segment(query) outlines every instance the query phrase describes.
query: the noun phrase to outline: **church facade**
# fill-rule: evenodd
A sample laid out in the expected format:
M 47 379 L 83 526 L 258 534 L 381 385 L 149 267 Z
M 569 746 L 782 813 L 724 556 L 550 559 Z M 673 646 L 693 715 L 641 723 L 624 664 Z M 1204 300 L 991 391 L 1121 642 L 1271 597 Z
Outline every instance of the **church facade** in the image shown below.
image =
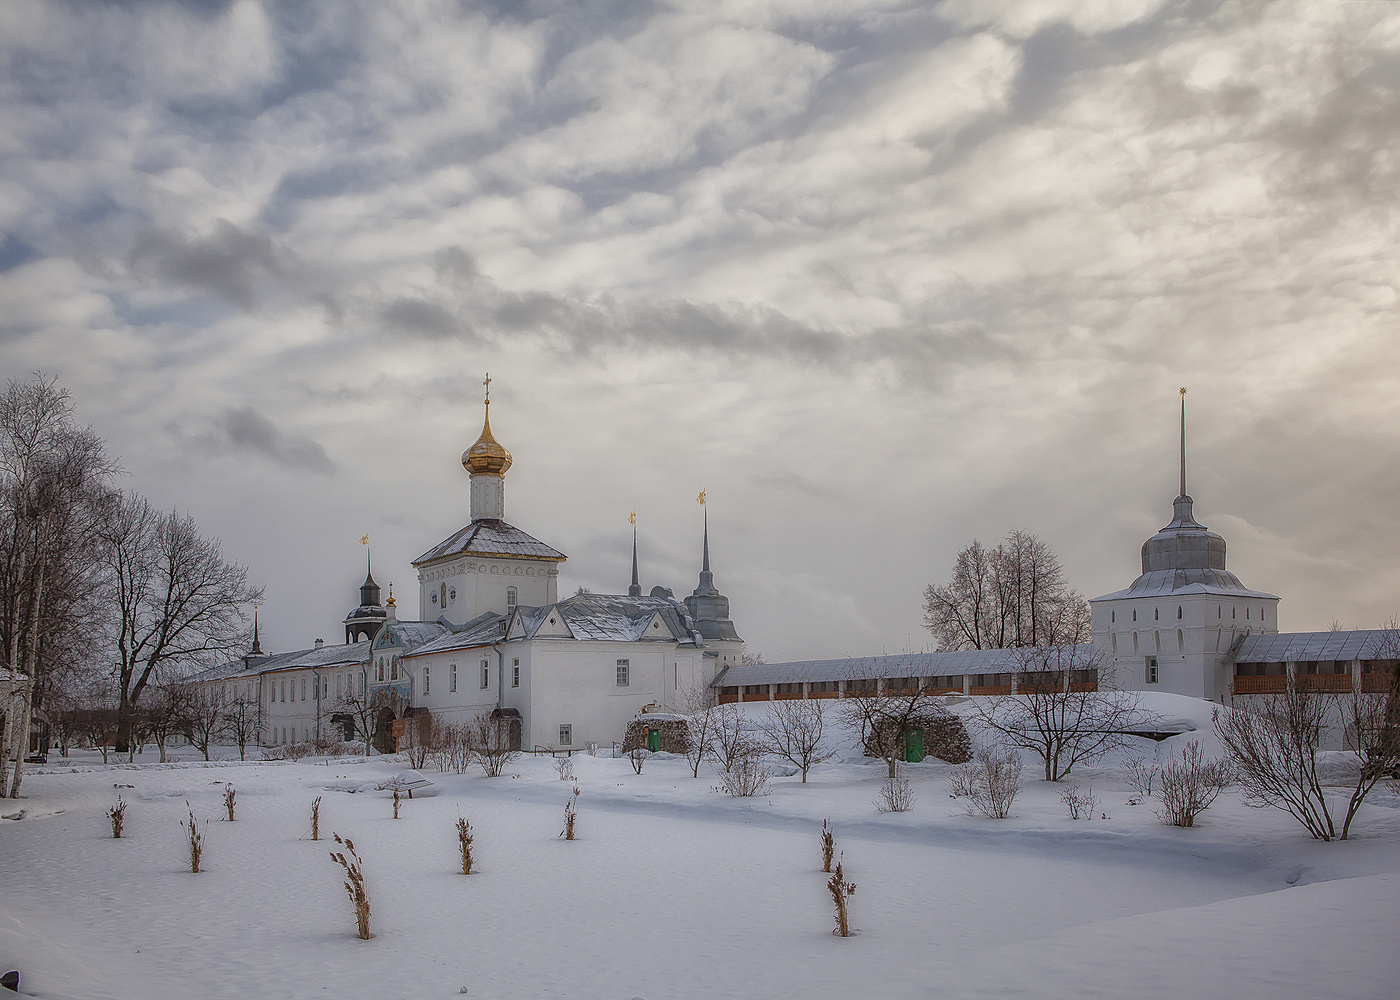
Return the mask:
M 463 724 L 483 713 L 503 721 L 520 748 L 564 749 L 622 740 L 628 723 L 642 711 L 676 711 L 690 692 L 706 690 L 718 672 L 742 661 L 744 647 L 710 569 L 707 511 L 699 582 L 693 594 L 680 601 L 665 586 L 641 593 L 634 533 L 632 582 L 626 595 L 581 593 L 560 601 L 557 591 L 563 553 L 503 520 L 505 477 L 514 460 L 491 432 L 488 391 L 482 433 L 461 457 L 469 478 L 470 522 L 412 560 L 418 575 L 418 621 L 400 621 L 392 593 L 384 604 L 368 566 L 358 605 L 344 620 L 346 643 L 272 655 L 262 653 L 256 638 L 250 655 L 197 678 L 224 697 L 257 700 L 259 743 L 265 746 L 347 736 L 370 716 L 377 744 L 390 746 L 394 721 L 420 715 Z

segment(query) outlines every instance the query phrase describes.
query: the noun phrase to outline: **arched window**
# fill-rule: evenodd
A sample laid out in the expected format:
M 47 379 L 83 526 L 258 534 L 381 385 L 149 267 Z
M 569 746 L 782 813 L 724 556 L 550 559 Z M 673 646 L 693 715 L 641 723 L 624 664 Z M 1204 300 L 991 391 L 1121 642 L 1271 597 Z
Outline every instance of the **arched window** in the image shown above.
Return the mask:
M 1159 609 L 1154 607 L 1154 620 L 1159 620 L 1160 615 L 1159 614 Z
M 1117 646 L 1117 637 L 1116 632 L 1111 634 L 1111 647 L 1114 652 L 1116 652 Z
M 1133 609 L 1132 614 L 1132 620 L 1135 622 L 1137 619 L 1137 614 L 1136 609 Z
M 1116 609 L 1111 612 L 1111 623 L 1116 622 Z
M 1177 630 L 1178 652 L 1184 652 L 1184 635 L 1183 630 L 1179 629 Z
M 397 680 L 399 673 L 399 662 L 397 657 L 392 657 L 390 660 L 390 680 Z
M 445 610 L 447 603 L 447 591 L 446 584 L 444 583 L 440 585 L 440 604 Z
M 1178 606 L 1177 613 L 1177 617 L 1180 621 L 1183 617 L 1183 610 L 1182 606 Z

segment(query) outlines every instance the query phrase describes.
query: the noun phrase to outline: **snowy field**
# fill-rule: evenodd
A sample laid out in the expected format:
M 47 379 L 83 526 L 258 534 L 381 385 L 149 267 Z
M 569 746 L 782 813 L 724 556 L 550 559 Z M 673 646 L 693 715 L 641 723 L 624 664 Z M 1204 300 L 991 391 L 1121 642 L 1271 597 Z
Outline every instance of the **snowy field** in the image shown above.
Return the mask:
M 851 756 L 816 768 L 805 787 L 796 776 L 776 778 L 767 796 L 744 800 L 721 794 L 708 767 L 692 779 L 686 760 L 658 754 L 638 777 L 627 760 L 576 756 L 580 840 L 558 840 L 568 789 L 549 758 L 521 758 L 501 777 L 424 773 L 434 784 L 393 818 L 390 795 L 374 788 L 407 767 L 401 758 L 204 763 L 102 764 L 95 753 L 29 770 L 21 801 L 2 800 L 0 830 L 0 966 L 21 968 L 27 994 L 68 998 L 405 997 L 541 998 L 1114 997 L 1394 997 L 1400 994 L 1400 954 L 1393 944 L 1400 893 L 1400 797 L 1381 787 L 1359 816 L 1353 842 L 1317 844 L 1285 813 L 1248 809 L 1228 790 L 1191 830 L 1163 826 L 1148 804 L 1127 805 L 1130 791 L 1111 761 L 1079 776 L 1093 784 L 1104 818 L 1071 822 L 1056 787 L 1040 782 L 1030 760 L 1013 818 L 998 821 L 966 816 L 946 792 L 948 764 L 910 765 L 917 800 L 911 813 L 881 815 L 874 806 L 884 769 Z M 323 795 L 321 830 L 353 838 L 364 861 L 375 937 L 361 942 L 329 843 L 310 841 L 309 806 Z M 836 938 L 817 844 L 821 820 L 830 816 L 856 894 L 850 901 L 854 938 Z M 181 823 L 187 799 L 207 825 L 206 872 L 191 875 Z M 454 828 L 460 814 L 475 831 L 479 873 L 461 877 Z M 127 837 L 113 841 L 105 814 L 120 790 L 127 802 Z M 222 820 L 225 781 L 237 787 L 237 821 Z

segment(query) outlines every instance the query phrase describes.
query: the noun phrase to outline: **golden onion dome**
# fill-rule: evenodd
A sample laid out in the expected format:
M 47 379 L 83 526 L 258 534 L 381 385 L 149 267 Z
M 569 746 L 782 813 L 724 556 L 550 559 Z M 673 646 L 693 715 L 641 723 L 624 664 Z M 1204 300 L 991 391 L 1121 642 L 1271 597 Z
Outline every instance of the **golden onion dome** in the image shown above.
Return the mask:
M 472 474 L 486 474 L 503 475 L 510 467 L 513 461 L 510 453 L 493 438 L 489 422 L 489 398 L 486 403 L 486 415 L 482 432 L 477 441 L 462 454 L 462 465 Z

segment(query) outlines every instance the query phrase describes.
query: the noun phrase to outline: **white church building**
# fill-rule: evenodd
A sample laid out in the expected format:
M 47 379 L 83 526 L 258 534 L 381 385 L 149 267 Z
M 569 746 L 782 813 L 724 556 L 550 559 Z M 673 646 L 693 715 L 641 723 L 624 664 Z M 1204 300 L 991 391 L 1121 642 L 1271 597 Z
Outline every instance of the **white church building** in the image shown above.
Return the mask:
M 702 567 L 695 592 L 680 601 L 664 586 L 641 593 L 634 531 L 632 581 L 626 595 L 581 594 L 558 600 L 558 569 L 567 556 L 504 520 L 505 477 L 514 458 L 492 435 L 488 391 L 482 433 L 461 457 L 469 478 L 470 522 L 412 561 L 418 575 L 418 621 L 400 621 L 392 594 L 381 606 L 380 590 L 368 569 L 358 605 L 345 619 L 345 643 L 264 655 L 256 633 L 250 655 L 203 674 L 197 680 L 226 697 L 257 699 L 259 742 L 266 746 L 348 736 L 356 704 L 374 706 L 376 742 L 387 748 L 395 720 L 425 714 L 444 721 L 466 722 L 483 713 L 506 721 L 519 747 L 560 749 L 621 740 L 630 721 L 642 711 L 675 711 L 688 691 L 704 690 L 719 672 L 742 661 L 744 646 L 730 618 L 728 600 L 715 588 L 710 568 L 707 510 L 704 526 Z

